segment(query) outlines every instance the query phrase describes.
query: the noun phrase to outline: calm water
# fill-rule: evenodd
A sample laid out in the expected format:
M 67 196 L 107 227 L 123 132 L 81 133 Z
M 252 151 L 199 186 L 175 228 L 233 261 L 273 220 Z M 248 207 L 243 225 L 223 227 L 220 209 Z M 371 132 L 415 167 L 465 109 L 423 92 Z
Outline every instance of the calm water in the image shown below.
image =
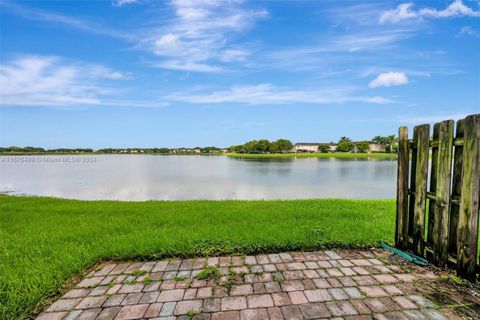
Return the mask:
M 0 192 L 79 199 L 147 200 L 151 199 L 172 200 L 199 199 L 291 199 L 314 198 L 394 198 L 395 194 L 396 160 L 366 160 L 318 159 L 314 158 L 270 160 L 260 159 L 239 159 L 222 156 L 202 156 L 98 155 L 96 156 L 28 156 L 0 157 Z

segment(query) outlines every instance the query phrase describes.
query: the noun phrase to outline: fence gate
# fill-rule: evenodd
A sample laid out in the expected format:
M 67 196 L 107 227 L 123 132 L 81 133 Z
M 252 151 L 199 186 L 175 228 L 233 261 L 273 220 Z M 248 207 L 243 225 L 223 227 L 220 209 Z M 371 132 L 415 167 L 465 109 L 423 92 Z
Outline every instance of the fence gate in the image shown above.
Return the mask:
M 398 248 L 412 251 L 416 254 L 427 259 L 440 266 L 451 264 L 456 265 L 457 274 L 467 279 L 474 281 L 479 270 L 479 213 L 480 191 L 480 113 L 458 121 L 455 126 L 453 119 L 434 124 L 432 137 L 430 140 L 430 126 L 427 124 L 414 127 L 412 140 L 408 140 L 408 127 L 399 127 L 396 223 L 395 243 Z

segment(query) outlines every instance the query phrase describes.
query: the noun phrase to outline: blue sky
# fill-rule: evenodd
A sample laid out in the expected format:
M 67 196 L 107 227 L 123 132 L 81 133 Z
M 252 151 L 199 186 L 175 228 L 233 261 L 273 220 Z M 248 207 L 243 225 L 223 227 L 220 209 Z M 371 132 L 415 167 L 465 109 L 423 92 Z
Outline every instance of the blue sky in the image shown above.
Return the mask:
M 295 142 L 337 141 L 340 136 L 351 136 L 354 140 L 369 139 L 375 135 L 396 133 L 398 126 L 460 118 L 480 111 L 480 1 L 462 0 L 409 2 L 379 1 L 303 1 L 181 0 L 164 1 L 142 0 L 96 1 L 25 1 L 1 0 L 0 5 L 0 145 L 59 147 L 132 147 L 227 146 L 261 138 L 271 139 L 287 138 Z

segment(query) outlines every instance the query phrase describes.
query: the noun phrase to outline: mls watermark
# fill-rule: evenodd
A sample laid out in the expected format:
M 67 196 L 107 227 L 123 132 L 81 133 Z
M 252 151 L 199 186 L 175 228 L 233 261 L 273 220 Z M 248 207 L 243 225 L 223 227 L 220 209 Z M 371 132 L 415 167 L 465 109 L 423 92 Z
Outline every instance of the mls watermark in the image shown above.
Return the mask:
M 95 156 L 0 156 L 0 163 L 50 163 L 96 163 L 97 160 Z

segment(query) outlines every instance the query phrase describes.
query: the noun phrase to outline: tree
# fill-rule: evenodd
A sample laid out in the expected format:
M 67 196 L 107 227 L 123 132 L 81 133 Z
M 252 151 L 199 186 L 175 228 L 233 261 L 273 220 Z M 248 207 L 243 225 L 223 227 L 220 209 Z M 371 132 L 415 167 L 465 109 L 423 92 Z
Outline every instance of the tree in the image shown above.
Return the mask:
M 270 144 L 271 144 L 269 140 L 263 139 L 262 139 L 258 141 L 257 146 L 257 152 L 262 153 L 267 153 L 269 150 Z
M 228 148 L 228 152 L 233 153 L 242 153 L 243 151 L 243 145 L 233 145 Z
M 357 152 L 362 153 L 364 153 L 368 151 L 369 149 L 369 143 L 366 141 L 360 141 L 362 142 L 358 142 L 356 145 Z
M 257 140 L 253 140 L 244 144 L 244 145 L 243 149 L 245 153 L 257 153 Z
M 395 135 L 390 135 L 384 138 L 386 138 L 386 151 L 389 152 L 394 152 L 394 147 L 396 143 L 396 139 Z
M 350 141 L 344 141 L 340 143 L 339 143 L 336 149 L 337 152 L 349 152 L 353 151 L 354 147 L 354 144 Z
M 381 145 L 385 150 L 387 152 L 394 152 L 397 139 L 396 139 L 395 135 L 389 135 L 387 136 L 376 136 L 371 140 L 374 142 Z
M 378 136 L 376 136 L 371 140 L 374 142 L 381 145 L 384 145 L 386 141 L 385 142 L 385 137 L 377 135 Z
M 383 136 L 376 136 L 371 140 L 374 142 L 378 144 L 380 144 L 383 149 L 386 149 L 387 142 L 387 138 Z
M 349 152 L 353 151 L 354 147 L 354 145 L 349 137 L 343 136 L 339 139 L 338 144 L 336 150 L 336 151 L 341 152 Z
M 269 147 L 269 153 L 280 153 L 280 147 L 278 143 L 276 142 L 272 142 Z
M 329 153 L 330 151 L 330 146 L 325 144 L 320 145 L 318 147 L 318 151 L 322 153 Z
M 289 151 L 292 149 L 293 145 L 290 140 L 286 139 L 279 139 L 276 141 L 271 143 L 269 148 L 269 152 L 272 153 L 284 153 Z
M 289 140 L 285 139 L 279 139 L 275 142 L 271 142 L 265 138 L 260 140 L 253 140 L 249 141 L 242 145 L 235 145 L 228 148 L 229 152 L 242 153 L 282 153 L 290 151 L 294 145 Z M 215 148 L 215 152 L 220 150 Z
M 352 141 L 349 137 L 343 136 L 339 139 L 338 144 L 340 144 L 345 142 L 349 142 L 351 143 Z

